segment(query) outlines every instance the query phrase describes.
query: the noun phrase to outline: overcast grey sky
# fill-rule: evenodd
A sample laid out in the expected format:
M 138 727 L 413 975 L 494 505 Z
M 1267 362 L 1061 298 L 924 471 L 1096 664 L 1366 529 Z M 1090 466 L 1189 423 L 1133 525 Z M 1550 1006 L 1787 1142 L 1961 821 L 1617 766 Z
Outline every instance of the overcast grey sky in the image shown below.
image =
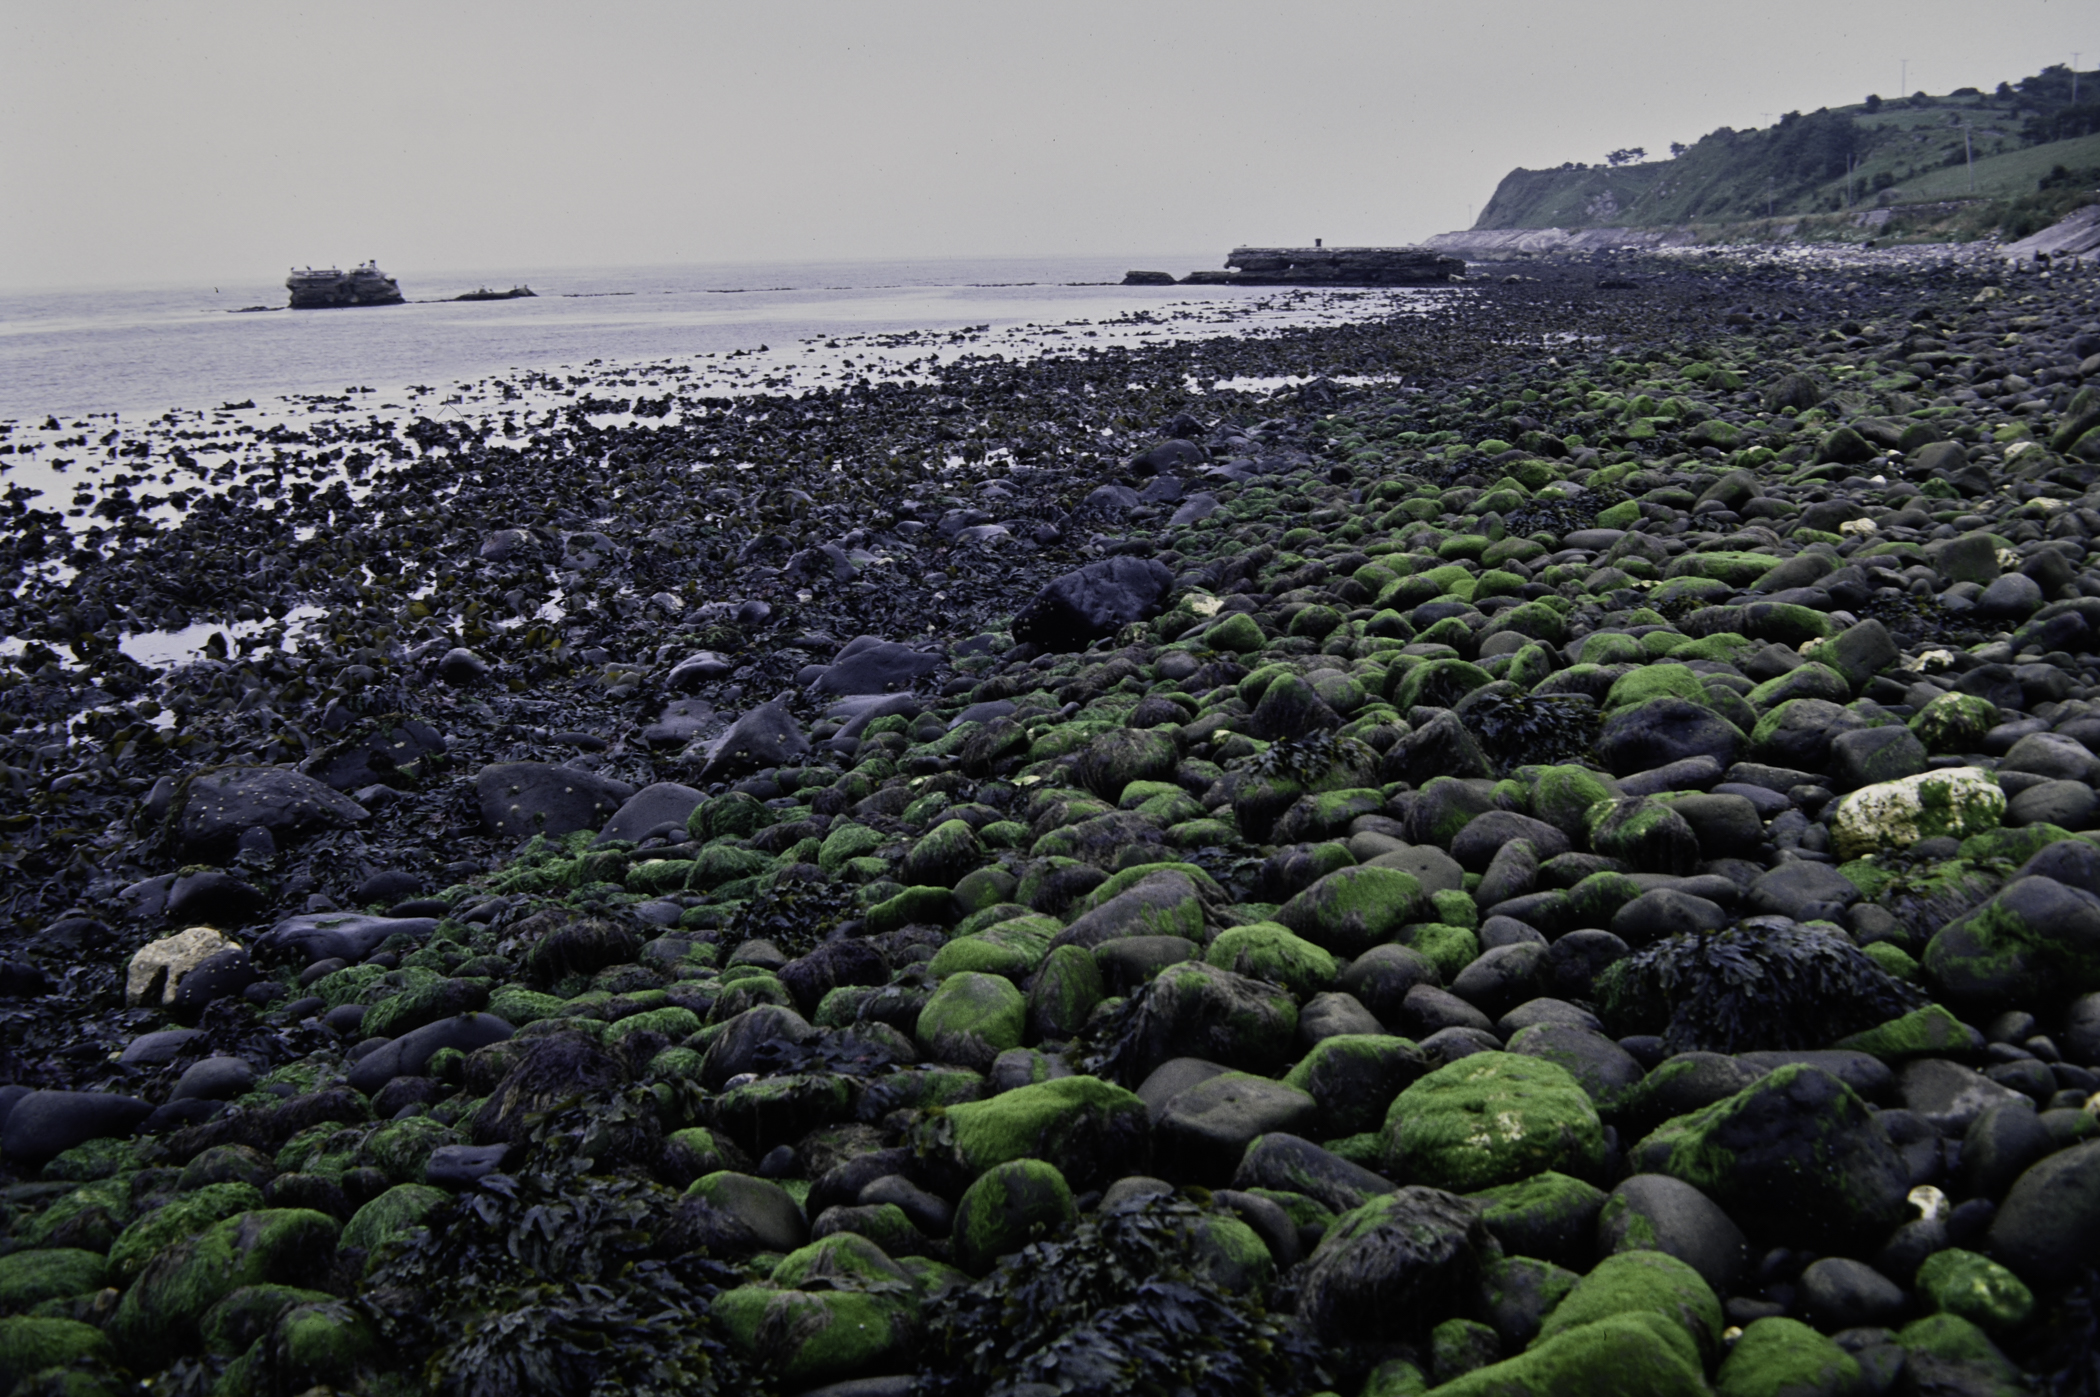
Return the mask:
M 1090 0 L 706 3 L 115 3 L 0 0 L 0 284 L 18 287 L 189 281 L 376 255 L 389 271 L 984 254 L 1223 254 L 1234 243 L 1399 243 L 1465 225 L 1511 166 L 1539 167 L 1769 122 L 1776 113 L 1897 93 L 1903 57 L 1912 90 L 1994 85 L 2086 51 L 2082 67 L 2100 60 L 2100 8 L 2085 0 L 1692 0 L 1451 0 L 1447 3 L 1094 3 Z

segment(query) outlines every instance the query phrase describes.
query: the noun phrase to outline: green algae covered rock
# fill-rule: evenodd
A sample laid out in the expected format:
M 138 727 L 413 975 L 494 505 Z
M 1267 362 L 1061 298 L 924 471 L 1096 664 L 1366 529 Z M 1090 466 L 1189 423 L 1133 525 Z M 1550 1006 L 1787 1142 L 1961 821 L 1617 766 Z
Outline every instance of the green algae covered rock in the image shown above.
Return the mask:
M 1376 1034 L 1340 1034 L 1320 1040 L 1283 1078 L 1283 1084 L 1312 1096 L 1319 1110 L 1324 1139 L 1373 1131 L 1380 1126 L 1394 1097 L 1428 1070 L 1428 1061 L 1418 1047 L 1408 1038 Z
M 48 1369 L 68 1369 L 90 1363 L 111 1363 L 115 1357 L 109 1339 L 93 1326 L 66 1319 L 16 1316 L 0 1319 L 0 1391 L 13 1391 L 18 1383 Z
M 1075 1221 L 1077 1212 L 1069 1185 L 1056 1167 L 1037 1159 L 1018 1159 L 993 1167 L 973 1181 L 956 1205 L 953 1226 L 955 1263 L 974 1277 L 986 1274 L 1000 1257 L 1057 1233 Z
M 1917 1273 L 1915 1289 L 1933 1311 L 1955 1315 L 1994 1335 L 2024 1326 L 2034 1312 L 2035 1296 L 2012 1271 L 1975 1252 L 1954 1248 L 1935 1253 L 1926 1260 Z
M 1558 765 L 1539 768 L 1535 776 L 1531 803 L 1533 816 L 1572 836 L 1586 833 L 1588 811 L 1599 802 L 1613 799 L 1615 790 L 1597 773 L 1579 766 Z
M 1907 1351 L 1910 1376 L 1919 1390 L 1990 1394 L 1994 1397 L 2023 1397 L 2033 1391 L 2022 1372 L 1977 1325 L 1957 1315 L 1943 1311 L 1911 1322 L 1896 1333 L 1896 1343 Z
M 2046 877 L 2016 878 L 1980 907 L 1942 926 L 1928 943 L 1920 962 L 1939 997 L 1959 1010 L 1985 1012 L 2031 1002 L 2041 997 L 2066 997 L 2100 988 L 2100 908 L 2089 894 Z
M 109 1266 L 102 1255 L 76 1248 L 30 1249 L 0 1256 L 0 1311 L 13 1312 L 28 1309 L 45 1301 L 89 1294 L 102 1288 Z
M 1301 1001 L 1332 986 L 1338 965 L 1334 956 L 1325 949 L 1299 937 L 1279 923 L 1261 922 L 1230 928 L 1215 938 L 1204 957 L 1209 964 L 1246 976 L 1282 985 Z
M 1908 726 L 1929 752 L 1936 755 L 1980 751 L 1984 735 L 1998 722 L 1995 704 L 1981 696 L 1950 691 L 1929 702 L 1909 719 Z
M 1928 1004 L 1876 1027 L 1838 1040 L 1833 1047 L 1868 1053 L 1892 1065 L 1923 1057 L 1966 1057 L 1972 1053 L 1971 1030 L 1942 1005 Z M 1869 954 L 1882 947 L 1895 948 L 1888 943 L 1876 943 L 1866 948 Z
M 201 1317 L 224 1296 L 243 1286 L 265 1283 L 296 1284 L 324 1273 L 332 1261 L 341 1227 L 331 1216 L 305 1209 L 260 1209 L 229 1218 L 156 1256 L 121 1300 L 108 1328 L 111 1337 L 128 1363 L 154 1368 L 187 1346 Z
M 1066 1041 L 1082 1031 L 1094 1009 L 1105 997 L 1105 987 L 1098 961 L 1089 951 L 1073 944 L 1051 949 L 1038 968 L 1027 993 L 1026 1020 L 1029 1033 L 1039 1041 Z
M 1866 1104 L 1845 1083 L 1817 1067 L 1798 1063 L 1783 1066 L 1727 1098 L 1669 1121 L 1630 1151 L 1629 1162 L 1637 1171 L 1667 1173 L 1707 1194 L 1748 1231 L 1808 1245 L 1882 1238 L 1900 1219 L 1908 1186 L 1907 1170 Z
M 1524 1179 L 1481 1191 L 1469 1196 L 1481 1208 L 1483 1221 L 1507 1254 L 1536 1258 L 1579 1269 L 1595 1251 L 1598 1218 L 1608 1195 L 1592 1184 L 1555 1171 L 1546 1171 Z
M 1437 1397 L 1711 1397 L 1697 1352 L 1676 1326 L 1649 1313 L 1617 1314 L 1543 1338 L 1523 1354 L 1475 1370 L 1435 1389 Z
M 1830 825 L 1840 860 L 1854 859 L 1881 850 L 1906 848 L 1920 840 L 1942 836 L 1964 839 L 1999 827 L 2005 813 L 2006 797 L 1989 774 L 1977 768 L 1965 767 L 1931 771 L 1862 788 L 1842 798 Z
M 1659 1251 L 1638 1250 L 1619 1253 L 1601 1260 L 1547 1317 L 1540 1331 L 1540 1342 L 1614 1316 L 1645 1314 L 1660 1316 L 1690 1338 L 1701 1358 L 1710 1361 L 1719 1351 L 1725 1321 L 1719 1300 L 1700 1274 L 1687 1263 Z
M 896 1290 L 829 1289 L 810 1291 L 764 1285 L 741 1286 L 718 1295 L 710 1312 L 729 1342 L 751 1360 L 765 1360 L 782 1381 L 802 1389 L 858 1375 L 894 1359 L 909 1344 L 917 1328 L 918 1306 L 908 1279 L 896 1283 Z
M 245 1182 L 207 1184 L 175 1199 L 132 1223 L 118 1238 L 107 1254 L 113 1283 L 124 1286 L 137 1276 L 161 1250 L 188 1238 L 225 1219 L 262 1207 L 265 1202 L 259 1189 Z
M 918 1017 L 914 1035 L 932 1058 L 986 1070 L 999 1053 L 1021 1045 L 1027 1001 L 1011 980 L 995 974 L 960 972 L 944 978 Z
M 1862 1373 L 1856 1360 L 1836 1343 L 1800 1321 L 1769 1316 L 1748 1324 L 1720 1367 L 1715 1384 L 1716 1397 L 1848 1397 L 1858 1389 Z
M 1434 912 L 1418 879 L 1397 869 L 1363 866 L 1340 869 L 1321 878 L 1281 906 L 1275 919 L 1292 933 L 1340 957 L 1351 958 L 1387 940 L 1405 924 L 1426 920 Z
M 390 1188 L 358 1209 L 343 1229 L 342 1246 L 375 1251 L 385 1243 L 407 1236 L 421 1226 L 426 1218 L 450 1198 L 443 1190 L 419 1183 L 400 1183 Z
M 1602 1165 L 1605 1149 L 1601 1122 L 1588 1095 L 1563 1067 L 1541 1060 L 1500 1052 L 1483 1052 L 1468 1056 L 1424 1076 L 1401 1092 L 1388 1110 L 1381 1144 L 1387 1169 L 1403 1178 L 1458 1192 L 1473 1192 L 1519 1180 L 1547 1170 L 1593 1175 Z
M 1013 1088 L 987 1100 L 956 1105 L 914 1128 L 912 1140 L 922 1153 L 971 1180 L 997 1165 L 1020 1159 L 1040 1159 L 1053 1165 L 1074 1187 L 1095 1188 L 1124 1175 L 1142 1158 L 1148 1123 L 1146 1106 L 1134 1093 L 1097 1077 L 1078 1075 Z

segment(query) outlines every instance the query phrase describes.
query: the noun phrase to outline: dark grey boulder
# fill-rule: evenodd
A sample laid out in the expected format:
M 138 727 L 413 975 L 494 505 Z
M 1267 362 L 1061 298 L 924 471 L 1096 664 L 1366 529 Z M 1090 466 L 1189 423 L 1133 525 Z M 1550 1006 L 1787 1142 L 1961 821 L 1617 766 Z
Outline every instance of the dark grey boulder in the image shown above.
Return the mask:
M 1817 1327 L 1827 1333 L 1867 1327 L 1894 1327 L 1908 1317 L 1909 1299 L 1895 1281 L 1864 1262 L 1846 1257 L 1825 1257 L 1803 1270 L 1798 1289 L 1802 1308 Z
M 562 835 L 601 827 L 637 791 L 631 784 L 581 769 L 538 762 L 514 762 L 486 766 L 476 778 L 476 794 L 483 822 L 492 835 L 521 843 L 537 834 L 556 839 Z
M 1903 1107 L 1929 1122 L 1944 1135 L 1963 1135 L 1980 1116 L 1993 1107 L 2016 1102 L 2032 1105 L 2024 1096 L 1962 1065 L 1939 1058 L 1923 1058 L 1905 1064 L 1896 1071 L 1896 1092 Z
M 2047 780 L 2014 794 L 2008 802 L 2004 824 L 2013 827 L 2046 824 L 2076 831 L 2090 828 L 2100 807 L 2100 797 L 2086 782 L 2073 780 Z
M 1914 775 L 1926 771 L 1929 757 L 1921 741 L 1904 726 L 1894 725 L 1841 733 L 1831 741 L 1829 752 L 1829 773 L 1834 791 L 1845 792 Z
M 196 1029 L 179 1029 L 146 1032 L 133 1039 L 120 1053 L 117 1059 L 120 1065 L 144 1067 L 162 1066 L 172 1061 L 188 1043 L 204 1035 Z
M 184 1071 L 170 1094 L 170 1100 L 200 1099 L 217 1101 L 230 1099 L 251 1089 L 256 1077 L 254 1067 L 244 1059 L 227 1056 L 214 1056 L 199 1061 Z
M 1858 889 L 1831 865 L 1802 861 L 1784 863 L 1759 877 L 1750 889 L 1745 902 L 1753 912 L 1781 915 L 1797 921 L 1832 919 L 1860 899 Z
M 1484 873 L 1504 847 L 1518 840 L 1529 841 L 1535 852 L 1535 860 L 1541 861 L 1569 852 L 1572 846 L 1566 834 L 1548 823 L 1511 811 L 1490 811 L 1469 822 L 1452 841 L 1450 853 L 1467 872 Z M 1483 900 L 1483 905 L 1492 905 L 1491 901 Z
M 1051 651 L 1078 650 L 1132 622 L 1150 619 L 1159 614 L 1173 585 L 1173 572 L 1158 561 L 1121 555 L 1089 564 L 1050 582 L 1015 615 L 1012 632 L 1017 643 L 1029 643 Z
M 1960 1196 L 2002 1199 L 2021 1174 L 2055 1149 L 2055 1140 L 2042 1123 L 2032 1100 L 2022 1097 L 1988 1107 L 1969 1124 L 1963 1135 L 1957 1182 Z
M 1671 935 L 1687 932 L 1716 931 L 1728 925 L 1730 918 L 1720 906 L 1712 901 L 1671 888 L 1658 888 L 1644 893 L 1622 906 L 1612 917 L 1610 931 L 1632 947 L 1641 947 Z
M 1405 1022 L 1404 1004 L 1409 993 L 1418 985 L 1439 985 L 1442 977 L 1433 962 L 1415 950 L 1390 944 L 1373 947 L 1354 959 L 1338 979 L 1338 988 L 1354 997 L 1389 1028 Z M 2096 1044 L 2100 1044 L 2100 1007 L 2096 1007 L 2094 1036 Z
M 303 956 L 306 964 L 338 958 L 351 963 L 361 962 L 392 936 L 403 935 L 421 943 L 436 931 L 437 919 L 432 917 L 397 918 L 354 913 L 311 913 L 284 919 L 256 941 L 257 948 L 280 954 Z
M 1374 1335 L 1386 1340 L 1425 1336 L 1433 1325 L 1464 1308 L 1477 1284 L 1482 1260 L 1495 1246 L 1475 1208 L 1462 1198 L 1432 1188 L 1410 1186 L 1377 1198 L 1345 1228 L 1332 1228 L 1306 1264 L 1300 1283 L 1299 1318 L 1328 1343 L 1353 1343 Z
M 858 695 L 887 693 L 911 689 L 918 681 L 943 666 L 943 656 L 865 634 L 846 644 L 810 686 L 812 694 Z
M 1600 1256 L 1628 1250 L 1658 1250 L 1691 1265 L 1718 1295 L 1732 1292 L 1747 1263 L 1747 1240 L 1741 1229 L 1718 1204 L 1691 1185 L 1664 1174 L 1637 1174 L 1615 1185 L 1598 1215 L 1597 1245 Z
M 1281 1083 L 1241 1073 L 1226 1073 L 1183 1090 L 1167 1101 L 1154 1120 L 1152 1138 L 1155 1166 L 1169 1179 L 1217 1187 L 1232 1181 L 1247 1146 L 1257 1137 L 1272 1132 L 1296 1133 L 1311 1128 L 1319 1113 L 1311 1095 Z
M 2000 576 L 1989 584 L 1977 599 L 1974 609 L 1977 615 L 1987 620 L 2014 622 L 2024 621 L 2043 606 L 2046 601 L 2041 585 L 2020 572 Z
M 1606 722 L 1595 747 L 1607 770 L 1618 776 L 1628 776 L 1689 758 L 1708 756 L 1725 767 L 1734 761 L 1744 739 L 1740 730 L 1705 707 L 1677 697 L 1656 698 L 1611 716 Z
M 782 699 L 775 699 L 746 712 L 711 746 L 699 779 L 706 782 L 728 779 L 763 768 L 799 764 L 810 752 L 810 741 Z
M 346 1076 L 349 1086 L 370 1096 L 395 1077 L 420 1075 L 433 1054 L 448 1047 L 467 1054 L 486 1045 L 511 1038 L 512 1026 L 494 1015 L 470 1012 L 428 1024 L 392 1040 L 357 1061 Z
M 513 1148 L 505 1142 L 489 1145 L 445 1144 L 433 1150 L 424 1167 L 423 1182 L 436 1187 L 454 1190 L 470 1187 L 486 1176 L 503 1168 Z
M 228 853 L 244 831 L 258 827 L 287 838 L 313 830 L 347 828 L 368 818 L 366 808 L 312 777 L 284 767 L 221 767 L 198 776 L 188 788 L 176 827 L 183 849 L 194 855 L 213 856 Z
M 2021 1174 L 1991 1221 L 1983 1250 L 2032 1286 L 2052 1286 L 2072 1281 L 2088 1267 L 2100 1245 L 2100 1141 L 2091 1141 L 2050 1155 Z
M 1301 1137 L 1277 1131 L 1254 1139 L 1240 1159 L 1232 1180 L 1232 1187 L 1244 1190 L 1257 1188 L 1301 1193 L 1338 1214 L 1347 1212 L 1378 1196 L 1393 1192 L 1396 1185 L 1381 1175 L 1345 1159 Z
M 1740 794 L 1715 792 L 1682 796 L 1669 801 L 1670 808 L 1691 827 L 1698 841 L 1701 857 L 1706 860 L 1753 857 L 1764 839 L 1764 822 L 1756 803 Z
M 658 782 L 644 787 L 626 800 L 599 832 L 598 842 L 619 841 L 638 842 L 648 834 L 675 831 L 681 839 L 690 815 L 707 797 L 692 787 L 673 782 Z
M 132 1097 L 108 1093 L 53 1090 L 31 1091 L 17 1100 L 0 1125 L 0 1153 L 10 1164 L 34 1169 L 67 1150 L 94 1139 L 128 1136 L 153 1113 L 152 1105 Z
M 1824 699 L 1802 698 L 1783 703 L 1770 717 L 1777 721 L 1760 721 L 1757 740 L 1751 754 L 1759 762 L 1822 774 L 1827 768 L 1831 744 L 1841 733 L 1866 729 L 1867 721 L 1849 709 Z

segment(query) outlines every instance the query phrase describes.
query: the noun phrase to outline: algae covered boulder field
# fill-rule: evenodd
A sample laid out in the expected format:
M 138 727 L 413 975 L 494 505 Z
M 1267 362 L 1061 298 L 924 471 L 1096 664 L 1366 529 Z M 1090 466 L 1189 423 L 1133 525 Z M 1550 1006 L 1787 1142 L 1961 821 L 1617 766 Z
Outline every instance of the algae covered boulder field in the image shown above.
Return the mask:
M 13 604 L 49 618 L 0 685 L 8 779 L 0 1034 L 0 1397 L 820 1393 L 836 1396 L 2071 1393 L 2100 1389 L 2100 280 L 1891 249 L 1824 266 L 1739 255 L 1523 264 L 1415 312 L 1333 328 L 935 367 L 926 382 L 688 405 L 676 424 L 551 420 L 530 447 L 425 420 L 361 500 L 293 489 L 270 511 L 200 501 L 178 528 L 122 527 L 70 552 L 63 600 L 33 571 Z M 236 645 L 153 672 L 98 636 L 217 592 L 264 615 L 324 609 L 306 646 Z

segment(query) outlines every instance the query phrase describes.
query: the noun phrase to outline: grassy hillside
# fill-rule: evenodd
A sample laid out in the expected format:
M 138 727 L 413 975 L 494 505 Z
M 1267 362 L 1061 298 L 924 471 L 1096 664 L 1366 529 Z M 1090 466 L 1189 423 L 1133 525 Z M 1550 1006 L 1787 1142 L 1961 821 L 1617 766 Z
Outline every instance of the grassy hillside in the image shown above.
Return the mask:
M 1510 172 L 1474 224 L 1481 229 L 1728 224 L 1747 220 L 1857 214 L 1874 208 L 1977 199 L 1995 204 L 1971 236 L 2087 202 L 2100 174 L 2100 75 L 2081 75 L 2075 103 L 2068 70 L 2056 68 L 1988 94 L 1972 89 L 1937 97 L 1926 94 L 1787 115 L 1772 127 L 1748 131 L 1718 129 L 1666 160 Z

